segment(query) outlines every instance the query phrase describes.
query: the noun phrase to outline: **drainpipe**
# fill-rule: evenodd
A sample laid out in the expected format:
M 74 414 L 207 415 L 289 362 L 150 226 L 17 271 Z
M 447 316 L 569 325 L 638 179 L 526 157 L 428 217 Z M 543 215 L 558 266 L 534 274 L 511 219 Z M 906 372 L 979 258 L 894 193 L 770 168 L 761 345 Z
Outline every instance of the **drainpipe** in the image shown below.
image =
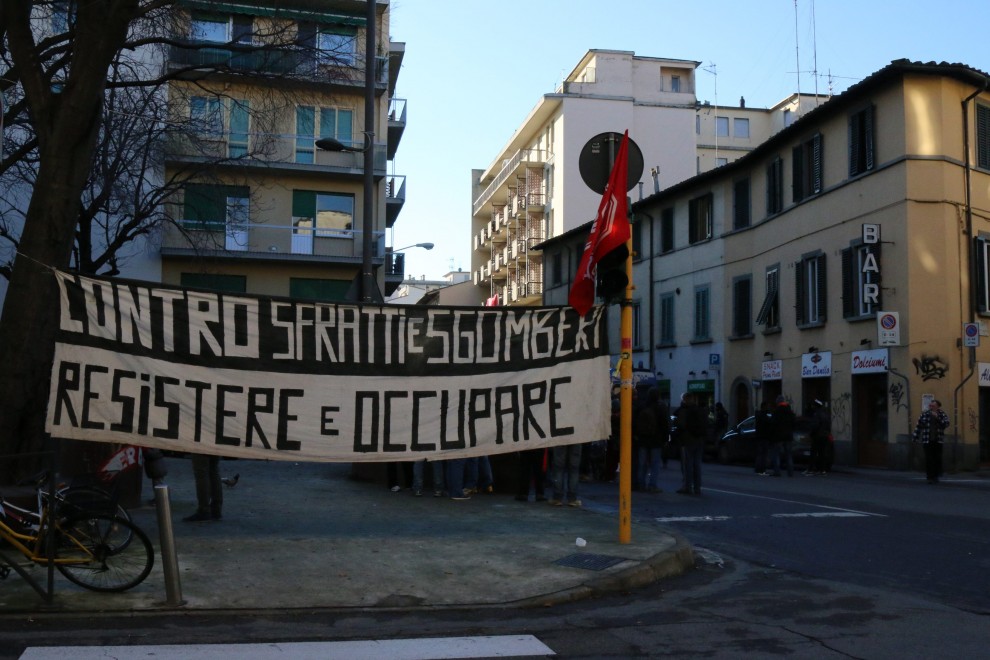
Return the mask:
M 910 437 L 914 421 L 911 408 L 910 380 L 909 377 L 892 368 L 888 368 L 888 372 L 904 380 L 906 390 L 907 410 L 907 417 L 908 423 L 907 428 L 909 437 Z
M 960 433 L 958 423 L 959 414 L 958 405 L 959 392 L 965 384 L 975 373 L 975 366 L 971 361 L 970 372 L 955 389 L 953 395 L 953 427 L 954 431 L 953 438 L 952 455 L 953 461 L 952 463 L 954 471 L 958 469 L 958 450 Z M 971 353 L 975 352 L 975 349 L 970 348 Z

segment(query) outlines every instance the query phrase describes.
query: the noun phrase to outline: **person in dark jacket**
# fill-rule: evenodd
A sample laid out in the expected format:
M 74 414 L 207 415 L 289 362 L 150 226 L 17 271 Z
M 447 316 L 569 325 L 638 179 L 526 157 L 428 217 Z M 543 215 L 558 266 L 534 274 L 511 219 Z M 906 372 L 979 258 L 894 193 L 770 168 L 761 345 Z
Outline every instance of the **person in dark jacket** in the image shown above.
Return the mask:
M 755 416 L 755 431 L 756 455 L 754 468 L 756 473 L 761 476 L 769 476 L 770 473 L 767 471 L 770 445 L 772 432 L 772 421 L 769 401 L 763 401 Z
M 941 408 L 941 403 L 937 400 L 932 400 L 928 410 L 924 411 L 920 416 L 913 434 L 913 440 L 923 442 L 925 454 L 927 479 L 929 484 L 937 484 L 942 474 L 942 446 L 944 439 L 944 432 L 950 423 L 948 416 Z
M 785 461 L 789 477 L 793 477 L 793 459 L 792 450 L 795 415 L 784 395 L 779 395 L 776 399 L 776 404 L 771 417 L 771 451 L 773 471 L 773 476 L 781 476 L 781 458 Z
M 677 492 L 683 494 L 701 495 L 701 464 L 705 440 L 709 434 L 711 425 L 706 410 L 697 405 L 691 395 L 684 393 L 681 398 L 681 405 L 676 412 L 678 433 L 680 438 L 683 480 L 682 486 Z
M 669 437 L 670 428 L 668 408 L 660 399 L 659 388 L 651 387 L 647 394 L 647 402 L 640 410 L 637 417 L 637 431 L 639 451 L 638 471 L 635 481 L 639 489 L 654 493 L 662 492 L 659 486 L 659 474 L 662 461 L 661 453 Z
M 823 475 L 827 474 L 829 443 L 829 437 L 831 430 L 831 417 L 822 400 L 814 399 L 810 427 L 811 451 L 810 460 L 808 469 L 803 473 L 806 475 Z

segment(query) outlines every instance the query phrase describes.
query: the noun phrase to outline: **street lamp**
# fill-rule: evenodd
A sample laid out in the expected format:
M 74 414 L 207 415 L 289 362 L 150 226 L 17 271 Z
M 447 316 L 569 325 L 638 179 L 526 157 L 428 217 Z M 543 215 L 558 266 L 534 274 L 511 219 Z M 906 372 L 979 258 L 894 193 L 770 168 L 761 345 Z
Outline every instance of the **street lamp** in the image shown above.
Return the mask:
M 422 248 L 426 250 L 432 250 L 435 245 L 431 242 L 423 242 L 403 247 L 398 249 L 394 248 L 392 250 L 393 253 L 403 251 L 412 248 Z
M 345 151 L 350 152 L 357 152 L 362 153 L 371 147 L 366 141 L 365 147 L 360 148 L 348 145 L 347 145 L 332 137 L 327 137 L 316 140 L 315 145 L 322 150 L 337 152 Z

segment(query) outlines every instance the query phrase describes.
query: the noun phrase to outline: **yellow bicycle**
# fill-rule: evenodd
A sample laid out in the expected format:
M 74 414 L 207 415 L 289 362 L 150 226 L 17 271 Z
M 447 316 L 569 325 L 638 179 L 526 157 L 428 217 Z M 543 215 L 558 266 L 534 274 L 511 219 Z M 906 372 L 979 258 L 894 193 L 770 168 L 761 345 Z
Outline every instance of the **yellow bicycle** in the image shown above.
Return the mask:
M 154 561 L 153 546 L 145 533 L 127 519 L 104 511 L 88 511 L 77 506 L 48 508 L 44 492 L 39 489 L 34 491 L 35 507 L 20 506 L 0 495 L 0 539 L 19 552 L 29 561 L 46 567 L 50 563 L 69 580 L 85 588 L 100 592 L 123 592 L 139 584 L 151 573 Z M 0 562 L 0 579 L 7 577 L 12 567 Z

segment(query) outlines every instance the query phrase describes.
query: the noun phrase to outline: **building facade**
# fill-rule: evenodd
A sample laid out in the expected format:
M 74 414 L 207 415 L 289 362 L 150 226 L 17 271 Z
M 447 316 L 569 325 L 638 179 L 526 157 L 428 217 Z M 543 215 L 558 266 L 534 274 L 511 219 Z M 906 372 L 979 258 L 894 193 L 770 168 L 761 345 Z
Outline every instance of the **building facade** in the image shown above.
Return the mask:
M 372 232 L 372 264 L 379 291 L 388 296 L 404 279 L 385 236 L 397 219 L 405 198 L 405 177 L 394 173 L 392 163 L 405 126 L 406 102 L 393 97 L 405 45 L 389 41 L 389 2 L 375 1 L 375 55 L 371 62 L 366 56 L 368 3 L 354 0 L 298 1 L 272 7 L 266 2 L 223 5 L 207 2 L 183 1 L 178 42 L 168 50 L 166 66 L 177 79 L 169 87 L 171 115 L 194 129 L 176 134 L 165 147 L 165 179 L 187 179 L 168 205 L 174 224 L 161 237 L 162 281 L 171 284 L 318 300 L 343 300 L 353 296 L 355 279 L 361 272 L 365 231 Z M 370 210 L 364 207 L 365 155 L 367 148 L 373 151 L 373 187 Z M 374 77 L 373 125 L 366 125 L 366 74 Z M 329 137 L 340 143 L 337 151 L 321 148 L 317 143 Z
M 634 362 L 647 363 L 670 395 L 693 390 L 725 403 L 733 422 L 749 417 L 759 403 L 783 394 L 800 415 L 817 399 L 828 403 L 838 462 L 905 469 L 922 464 L 920 446 L 910 441 L 915 422 L 931 398 L 939 399 L 951 418 L 945 453 L 949 466 L 967 468 L 990 462 L 990 329 L 990 96 L 990 76 L 964 65 L 911 63 L 896 61 L 797 120 L 736 161 L 663 190 L 633 205 L 634 235 L 644 250 L 634 264 Z M 581 254 L 576 235 L 544 246 L 547 257 L 572 261 Z M 570 285 L 562 284 L 553 296 L 558 303 Z

